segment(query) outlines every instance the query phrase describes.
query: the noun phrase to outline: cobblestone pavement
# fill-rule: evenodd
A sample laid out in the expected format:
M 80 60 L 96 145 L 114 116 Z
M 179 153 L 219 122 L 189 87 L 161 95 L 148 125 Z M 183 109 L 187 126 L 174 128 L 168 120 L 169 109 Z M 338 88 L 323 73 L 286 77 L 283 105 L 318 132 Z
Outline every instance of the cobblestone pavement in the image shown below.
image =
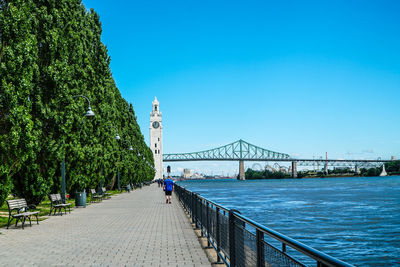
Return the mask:
M 175 196 L 173 196 L 172 204 L 166 204 L 163 192 L 156 184 L 130 192 L 114 196 L 110 199 L 90 205 L 85 208 L 74 209 L 70 214 L 59 216 L 53 216 L 43 221 L 38 225 L 32 222 L 32 227 L 26 226 L 25 230 L 11 226 L 8 230 L 4 228 L 0 229 L 0 266 L 162 266 L 211 266 L 209 261 L 199 242 L 187 217 Z

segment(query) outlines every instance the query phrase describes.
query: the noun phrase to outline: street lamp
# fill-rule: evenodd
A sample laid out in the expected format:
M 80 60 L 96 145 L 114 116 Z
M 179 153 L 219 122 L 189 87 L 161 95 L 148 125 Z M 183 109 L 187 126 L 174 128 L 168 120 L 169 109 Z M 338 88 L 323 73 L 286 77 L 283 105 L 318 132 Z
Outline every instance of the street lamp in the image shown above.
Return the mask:
M 120 162 L 118 162 L 118 167 L 117 165 L 118 172 L 117 177 L 118 181 L 117 179 L 118 190 L 120 190 L 120 175 L 119 166 Z M 114 124 L 113 126 L 115 129 L 117 133 L 116 132 L 115 140 L 117 141 L 121 140 L 121 137 L 119 136 L 119 132 L 117 127 Z M 119 158 L 118 159 L 119 161 Z
M 128 149 L 129 151 L 133 151 L 134 149 L 130 141 L 128 140 L 124 140 L 124 143 L 128 144 Z M 131 187 L 130 185 L 131 183 L 131 179 L 129 179 L 128 191 L 129 191 Z M 118 181 L 118 185 L 120 186 L 120 181 L 119 179 Z M 118 175 L 118 180 L 119 178 L 119 177 Z
M 128 140 L 123 140 L 123 142 L 129 144 L 128 150 L 131 151 L 133 151 L 134 150 L 132 144 L 131 146 L 131 142 Z M 120 170 L 118 165 L 118 174 L 117 178 L 118 178 L 117 182 L 118 186 L 118 190 L 122 190 L 120 188 Z M 120 140 L 121 139 L 117 133 L 117 136 L 115 138 L 116 140 Z M 116 138 L 118 137 L 119 139 Z
M 122 138 L 119 135 L 119 133 L 118 128 L 114 125 L 113 124 L 110 126 L 108 125 L 109 128 L 114 128 L 116 130 L 116 134 L 114 138 L 117 142 L 118 141 Z M 102 175 L 102 179 L 100 180 L 100 184 L 99 193 L 103 186 L 104 178 L 104 161 L 102 164 L 103 166 L 101 171 Z M 103 147 L 105 147 L 105 145 L 103 142 Z M 89 111 L 89 109 L 87 113 L 88 115 Z M 89 108 L 90 110 L 90 107 Z M 119 173 L 118 174 L 119 176 Z
M 132 144 L 131 146 L 131 142 L 129 140 L 125 140 L 123 141 L 129 145 L 128 150 L 133 151 L 134 150 Z
M 90 102 L 89 98 L 83 95 L 76 95 L 71 98 L 74 98 L 81 97 L 86 99 L 88 102 L 88 109 L 85 115 L 87 117 L 91 117 L 95 116 L 95 113 L 92 111 Z
M 65 167 L 65 142 L 64 144 L 64 155 L 62 163 L 62 168 L 61 172 L 62 172 L 61 191 L 62 202 L 65 203 L 66 187 Z M 71 98 L 74 98 L 81 97 L 86 99 L 88 102 L 88 109 L 85 115 L 87 117 L 91 117 L 95 116 L 95 113 L 92 111 L 90 102 L 89 98 L 83 95 L 76 95 Z
M 118 190 L 121 190 L 120 183 L 120 168 L 119 163 L 117 169 L 118 167 L 117 182 Z M 121 136 L 120 138 L 118 128 L 113 125 L 113 126 L 115 129 L 117 133 L 115 137 L 115 140 L 119 141 L 120 139 L 121 141 Z M 124 140 L 122 141 L 129 144 L 128 150 L 133 151 L 134 150 L 132 145 L 131 144 L 129 140 Z
M 115 128 L 116 132 L 115 140 L 119 141 L 121 138 L 119 135 L 119 133 L 118 128 L 114 125 L 112 126 Z

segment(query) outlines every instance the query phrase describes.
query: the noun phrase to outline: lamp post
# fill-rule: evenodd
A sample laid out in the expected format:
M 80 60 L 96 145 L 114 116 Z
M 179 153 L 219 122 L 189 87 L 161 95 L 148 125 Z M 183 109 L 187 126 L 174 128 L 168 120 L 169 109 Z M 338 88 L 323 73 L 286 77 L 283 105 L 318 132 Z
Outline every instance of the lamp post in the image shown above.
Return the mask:
M 118 129 L 115 125 L 114 128 L 115 128 L 117 133 L 116 132 L 115 140 L 119 141 L 121 138 L 120 138 Z
M 132 144 L 131 146 L 131 142 L 128 140 L 124 140 L 123 139 L 124 143 L 128 144 L 128 149 L 129 151 L 133 151 L 134 150 Z M 129 185 L 128 183 L 127 188 L 128 192 L 130 192 L 131 186 L 131 179 L 129 179 Z
M 128 143 L 129 147 L 128 146 L 128 150 L 133 151 L 134 150 L 132 146 L 130 141 L 128 140 L 124 140 L 125 143 Z
M 61 193 L 62 201 L 65 205 L 66 186 L 65 169 L 65 155 L 66 157 L 65 148 L 65 141 L 63 140 L 64 153 L 64 157 L 63 157 L 61 173 L 62 174 L 61 189 Z M 83 95 L 76 95 L 71 98 L 74 98 L 81 97 L 86 99 L 88 102 L 88 109 L 85 115 L 87 117 L 91 117 L 95 116 L 95 113 L 92 111 L 90 102 L 89 98 Z
M 121 162 L 118 162 L 118 166 L 117 167 L 118 171 L 117 176 L 117 182 L 118 190 L 120 190 L 120 179 L 119 164 Z M 121 138 L 119 135 L 119 132 L 117 127 L 114 124 L 113 126 L 115 129 L 117 133 L 116 134 L 115 139 L 117 142 L 122 139 Z M 118 159 L 119 161 L 119 158 Z
M 100 187 L 98 191 L 99 193 L 103 192 L 100 190 L 102 190 L 104 179 L 104 161 L 102 164 L 103 166 L 101 171 L 102 175 L 102 178 L 100 182 Z M 118 141 L 122 138 L 119 135 L 119 133 L 118 128 L 114 125 L 111 126 L 113 127 L 116 131 L 116 134 L 114 138 L 117 142 Z M 105 147 L 105 145 L 103 142 L 103 147 Z M 110 125 L 109 128 L 111 128 L 111 127 Z
M 153 166 L 146 160 L 147 165 L 151 168 L 149 169 L 152 169 L 154 171 L 155 170 Z
M 118 171 L 117 182 L 118 190 L 121 190 L 120 183 L 120 165 L 119 167 L 120 162 L 119 161 L 118 167 Z M 129 144 L 128 150 L 132 151 L 134 150 L 129 140 L 123 140 L 124 142 Z M 119 135 L 118 136 L 118 131 L 117 129 L 117 134 L 115 138 L 116 140 L 120 140 L 121 139 Z
M 139 151 L 137 154 L 138 158 L 140 158 L 140 159 L 145 161 L 146 165 L 152 169 L 155 170 L 153 166 L 151 166 L 151 165 L 147 160 L 144 155 L 142 156 Z

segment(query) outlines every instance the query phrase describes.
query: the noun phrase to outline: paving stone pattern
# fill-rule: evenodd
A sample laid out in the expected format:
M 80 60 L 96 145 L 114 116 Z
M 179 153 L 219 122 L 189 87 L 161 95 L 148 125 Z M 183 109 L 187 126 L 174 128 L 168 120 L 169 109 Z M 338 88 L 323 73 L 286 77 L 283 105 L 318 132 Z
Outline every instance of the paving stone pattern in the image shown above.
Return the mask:
M 188 218 L 179 204 L 177 198 L 173 196 L 172 204 L 166 204 L 163 192 L 156 184 L 128 193 L 124 193 L 98 203 L 94 203 L 84 208 L 75 209 L 69 214 L 61 216 L 52 216 L 39 224 L 33 223 L 32 227 L 26 226 L 24 231 L 20 226 L 16 229 L 13 224 L 9 229 L 0 229 L 0 266 L 163 266 L 211 266 L 211 265 L 195 234 Z

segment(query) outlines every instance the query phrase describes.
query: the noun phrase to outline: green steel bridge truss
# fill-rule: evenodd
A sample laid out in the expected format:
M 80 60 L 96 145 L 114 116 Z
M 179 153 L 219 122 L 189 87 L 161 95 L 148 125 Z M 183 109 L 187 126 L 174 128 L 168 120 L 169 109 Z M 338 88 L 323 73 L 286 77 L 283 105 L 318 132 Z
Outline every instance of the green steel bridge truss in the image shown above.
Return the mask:
M 212 149 L 203 151 L 190 153 L 168 154 L 163 154 L 163 162 L 180 161 L 213 161 L 217 160 L 232 161 L 242 160 L 247 161 L 263 161 L 270 160 L 268 161 L 279 160 L 286 160 L 291 157 L 287 154 L 276 152 L 259 147 L 251 144 L 242 140 L 237 141 L 227 145 Z
M 339 166 L 343 167 L 354 166 L 360 166 L 360 167 L 377 165 L 391 161 L 389 160 L 383 160 L 379 158 L 375 160 L 355 159 L 311 159 L 303 159 L 291 158 L 288 154 L 276 152 L 259 147 L 242 140 L 239 140 L 230 144 L 216 148 L 199 152 L 185 153 L 163 154 L 163 162 L 186 161 L 257 161 L 292 162 L 297 162 L 297 166 L 312 166 L 317 165 L 322 166 L 326 164 L 330 166 Z

